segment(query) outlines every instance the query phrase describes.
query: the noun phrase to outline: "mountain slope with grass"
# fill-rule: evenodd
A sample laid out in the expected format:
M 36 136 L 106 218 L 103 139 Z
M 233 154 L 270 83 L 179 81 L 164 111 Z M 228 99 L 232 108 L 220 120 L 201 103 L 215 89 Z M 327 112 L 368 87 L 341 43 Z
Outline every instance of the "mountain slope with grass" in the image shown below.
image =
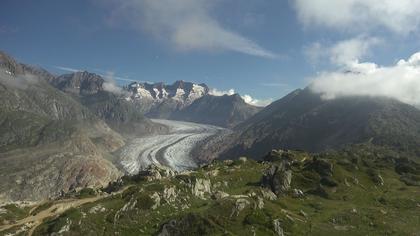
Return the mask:
M 309 87 L 303 90 L 296 90 L 283 98 L 269 105 L 260 112 L 236 128 L 234 134 L 228 137 L 224 143 L 219 144 L 220 149 L 223 150 L 221 156 L 226 158 L 248 154 L 257 157 L 262 157 L 264 153 L 272 149 L 282 148 L 299 149 L 311 152 L 319 152 L 324 150 L 341 148 L 347 145 L 362 143 L 372 143 L 377 145 L 390 147 L 399 151 L 420 155 L 420 111 L 416 108 L 393 99 L 382 97 L 343 97 L 330 100 L 323 100 L 319 94 L 312 93 Z
M 132 177 L 125 177 L 111 185 L 100 193 L 85 191 L 77 195 L 67 196 L 73 198 L 91 198 L 95 195 L 106 196 L 97 201 L 75 207 L 53 217 L 44 219 L 42 224 L 34 229 L 34 235 L 47 235 L 59 232 L 70 235 L 90 234 L 95 235 L 247 235 L 251 232 L 257 235 L 378 235 L 412 235 L 418 232 L 420 201 L 420 165 L 407 157 L 385 148 L 373 146 L 356 146 L 339 151 L 319 154 L 310 154 L 299 151 L 272 151 L 264 157 L 264 163 L 244 158 L 234 161 L 215 161 L 194 171 L 179 173 L 174 173 L 168 170 L 152 167 Z M 25 210 L 11 206 L 4 206 L 6 212 L 2 220 L 17 221 L 25 217 Z M 6 229 L 5 233 L 29 230 L 21 225 Z M 115 192 L 125 188 L 121 193 L 107 196 L 107 192 Z M 3 223 L 0 229 L 8 227 Z M 17 215 L 12 219 L 13 211 Z

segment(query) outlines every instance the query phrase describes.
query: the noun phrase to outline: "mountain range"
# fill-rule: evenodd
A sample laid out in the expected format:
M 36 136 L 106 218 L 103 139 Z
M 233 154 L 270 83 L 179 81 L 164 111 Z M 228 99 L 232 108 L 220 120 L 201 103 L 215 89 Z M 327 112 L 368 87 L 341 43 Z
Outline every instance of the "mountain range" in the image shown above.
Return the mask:
M 41 68 L 20 63 L 0 51 L 0 204 L 0 233 L 8 234 L 51 235 L 116 235 L 231 235 L 252 233 L 256 235 L 335 235 L 343 233 L 350 235 L 378 233 L 384 235 L 417 233 L 419 218 L 415 213 L 420 205 L 420 109 L 388 97 L 360 96 L 349 96 L 327 99 L 312 91 L 311 85 L 304 89 L 298 89 L 264 108 L 256 107 L 246 103 L 239 94 L 214 96 L 207 85 L 178 81 L 171 85 L 134 82 L 121 88 L 100 75 L 84 71 L 56 76 Z M 171 169 L 164 162 L 184 166 L 186 160 L 194 169 Z M 122 162 L 136 171 L 128 173 Z M 179 120 L 176 127 L 176 121 L 156 120 L 152 118 Z
M 167 126 L 154 122 L 149 118 L 161 118 L 203 123 L 232 128 L 232 132 L 227 132 L 220 136 L 212 136 L 193 149 L 196 158 L 204 162 L 219 158 L 233 158 L 245 155 L 259 159 L 272 149 L 295 149 L 316 152 L 339 149 L 358 144 L 369 144 L 386 147 L 413 156 L 420 156 L 420 109 L 386 97 L 344 97 L 328 100 L 313 92 L 310 87 L 294 91 L 264 108 L 249 105 L 238 95 L 213 96 L 207 85 L 178 81 L 171 85 L 135 82 L 123 87 L 119 87 L 99 75 L 85 71 L 56 76 L 40 68 L 19 63 L 5 53 L 0 53 L 0 95 L 2 100 L 0 114 L 0 160 L 2 168 L 0 186 L 2 199 L 41 199 L 88 186 L 103 186 L 122 175 L 114 154 L 132 138 L 157 134 L 165 134 L 170 130 Z M 48 169 L 43 163 L 50 163 Z M 85 163 L 91 163 L 87 169 Z
M 286 149 L 303 150 L 311 152 L 319 152 L 343 148 L 354 144 L 369 143 L 376 145 L 390 147 L 401 152 L 409 153 L 413 156 L 420 156 L 420 110 L 415 107 L 387 97 L 351 96 L 327 100 L 323 99 L 320 94 L 313 93 L 310 86 L 304 89 L 295 90 L 279 100 L 274 102 L 249 119 L 234 128 L 234 132 L 223 139 L 219 139 L 217 143 L 210 146 L 204 152 L 203 158 L 208 160 L 216 157 L 229 158 L 245 155 L 250 155 L 258 159 L 264 156 L 269 150 L 282 148 Z
M 0 52 L 0 97 L 2 101 L 0 108 L 0 160 L 1 164 L 0 185 L 0 200 L 38 200 L 58 196 L 64 192 L 72 191 L 89 186 L 94 187 L 104 186 L 122 175 L 115 162 L 115 152 L 126 144 L 131 138 L 157 134 L 164 134 L 168 132 L 168 127 L 151 121 L 148 117 L 155 118 L 174 118 L 182 120 L 207 123 L 230 127 L 245 120 L 257 112 L 258 108 L 244 103 L 240 96 L 225 96 L 220 98 L 226 108 L 213 114 L 192 114 L 203 110 L 208 103 L 200 105 L 205 98 L 211 97 L 207 85 L 178 81 L 168 87 L 162 83 L 154 84 L 131 84 L 116 91 L 108 89 L 109 83 L 102 76 L 85 71 L 56 76 L 43 69 L 18 62 L 5 53 Z M 214 118 L 219 117 L 232 117 L 228 120 Z M 218 96 L 214 98 L 215 102 L 219 100 Z M 204 120 L 203 115 L 210 119 Z

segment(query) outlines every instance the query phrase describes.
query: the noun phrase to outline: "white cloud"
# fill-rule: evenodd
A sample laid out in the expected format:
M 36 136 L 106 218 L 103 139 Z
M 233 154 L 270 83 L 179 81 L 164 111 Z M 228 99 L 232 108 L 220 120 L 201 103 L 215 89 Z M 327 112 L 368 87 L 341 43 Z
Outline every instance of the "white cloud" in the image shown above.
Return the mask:
M 331 99 L 344 96 L 381 96 L 390 97 L 412 105 L 420 106 L 420 51 L 410 57 L 408 60 L 401 60 L 393 66 L 380 66 L 374 63 L 360 63 L 356 62 L 345 70 L 351 69 L 351 72 L 345 71 L 324 72 L 313 78 L 313 82 L 310 87 L 315 92 L 322 94 L 322 98 Z
M 115 76 L 113 72 L 107 72 L 106 75 L 103 76 L 105 81 L 103 84 L 103 89 L 106 91 L 119 95 L 129 95 L 129 93 L 123 89 L 123 88 L 118 85 L 117 85 Z
M 256 99 L 252 97 L 249 95 L 248 95 L 241 96 L 244 101 L 249 104 L 260 107 L 264 107 L 268 105 L 273 102 L 273 99 L 268 99 L 264 100 Z
M 219 96 L 228 95 L 230 96 L 235 94 L 235 90 L 234 89 L 230 89 L 227 91 L 220 90 L 213 88 L 211 90 L 210 88 L 209 94 L 215 96 Z
M 293 0 L 294 6 L 301 22 L 306 26 L 321 26 L 335 29 L 357 31 L 365 31 L 374 28 L 384 28 L 392 32 L 400 34 L 406 34 L 411 32 L 415 32 L 420 24 L 420 1 L 416 0 L 336 0 Z
M 372 47 L 381 43 L 380 39 L 371 37 L 359 36 L 351 39 L 340 41 L 334 44 L 335 45 L 325 46 L 318 42 L 314 43 L 308 47 L 306 47 L 304 52 L 311 63 L 316 64 L 324 59 L 328 59 L 330 63 L 340 66 L 352 64 L 356 63 L 365 56 L 369 54 Z
M 249 95 L 244 95 L 240 97 L 247 103 L 251 105 L 262 107 L 264 107 L 272 103 L 273 99 L 268 99 L 264 100 L 256 99 L 252 97 Z M 230 89 L 227 91 L 223 91 L 213 88 L 211 90 L 210 88 L 209 94 L 215 96 L 222 96 L 226 95 L 231 96 L 235 94 L 236 94 L 234 89 Z
M 376 28 L 384 28 L 392 32 L 399 34 L 406 34 L 417 31 L 420 24 L 420 0 L 292 0 L 298 15 L 298 17 L 303 24 L 308 27 L 313 25 L 342 30 L 348 30 L 360 32 L 364 32 Z
M 167 40 L 179 50 L 207 50 L 211 51 L 218 50 L 225 50 L 238 52 L 250 55 L 268 58 L 275 58 L 277 55 L 265 49 L 251 40 L 223 27 L 215 18 L 211 16 L 210 11 L 218 1 L 206 0 L 127 0 L 123 1 L 115 0 L 107 0 L 111 1 L 113 10 L 110 20 L 114 25 L 122 22 L 128 22 L 132 27 L 150 32 L 154 35 L 162 39 Z

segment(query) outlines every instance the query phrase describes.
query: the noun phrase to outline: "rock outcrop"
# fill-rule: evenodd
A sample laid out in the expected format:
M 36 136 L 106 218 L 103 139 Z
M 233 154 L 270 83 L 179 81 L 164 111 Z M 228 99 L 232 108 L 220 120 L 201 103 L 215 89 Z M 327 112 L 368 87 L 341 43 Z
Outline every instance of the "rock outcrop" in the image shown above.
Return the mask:
M 261 183 L 263 187 L 267 187 L 268 188 L 274 193 L 278 196 L 279 196 L 286 193 L 290 189 L 290 185 L 292 180 L 292 171 L 291 171 L 289 162 L 285 161 L 281 161 L 283 162 L 273 164 L 266 170 L 262 178 L 262 182 Z

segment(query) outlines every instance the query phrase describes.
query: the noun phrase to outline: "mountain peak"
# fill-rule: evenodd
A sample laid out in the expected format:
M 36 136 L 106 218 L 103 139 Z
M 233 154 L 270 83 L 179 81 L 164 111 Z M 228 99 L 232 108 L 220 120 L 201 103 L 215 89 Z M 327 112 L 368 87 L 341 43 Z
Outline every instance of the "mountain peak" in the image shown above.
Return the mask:
M 0 68 L 2 68 L 6 70 L 6 73 L 13 75 L 20 74 L 22 74 L 24 71 L 21 65 L 15 59 L 4 52 L 2 51 L 0 51 Z
M 72 93 L 79 94 L 93 94 L 103 90 L 103 86 L 104 80 L 100 75 L 86 71 L 80 71 L 69 74 L 62 75 L 54 79 L 51 83 L 56 87 L 61 90 Z

